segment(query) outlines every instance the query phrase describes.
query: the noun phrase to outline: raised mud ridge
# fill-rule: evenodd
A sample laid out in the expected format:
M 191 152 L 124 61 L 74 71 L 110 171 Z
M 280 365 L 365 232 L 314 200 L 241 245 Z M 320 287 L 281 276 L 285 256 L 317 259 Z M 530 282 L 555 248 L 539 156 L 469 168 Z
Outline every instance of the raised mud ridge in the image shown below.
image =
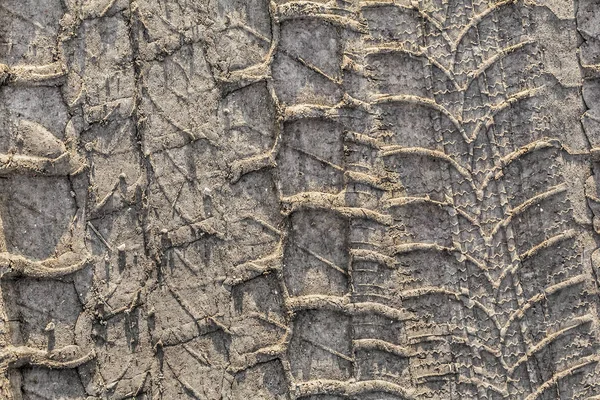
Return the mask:
M 309 400 L 374 399 L 600 399 L 600 235 L 600 3 L 596 0 L 415 0 L 270 1 L 266 0 L 1 0 L 0 13 L 0 399 L 304 399 Z

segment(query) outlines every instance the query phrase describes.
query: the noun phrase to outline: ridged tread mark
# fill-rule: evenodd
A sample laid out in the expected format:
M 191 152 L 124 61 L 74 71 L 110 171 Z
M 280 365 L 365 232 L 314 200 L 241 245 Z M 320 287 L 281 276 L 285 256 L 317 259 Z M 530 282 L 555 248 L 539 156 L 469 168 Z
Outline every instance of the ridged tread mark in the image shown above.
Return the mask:
M 78 135 L 71 119 L 66 124 L 63 142 L 59 140 L 43 126 L 24 119 L 18 122 L 29 131 L 24 144 L 39 150 L 45 155 L 9 153 L 0 155 L 0 178 L 37 177 L 65 177 L 74 188 L 71 179 L 80 175 L 88 170 L 88 166 L 77 150 Z M 73 369 L 88 363 L 97 357 L 94 349 L 87 351 L 74 344 L 60 348 L 43 350 L 26 346 L 17 346 L 10 343 L 15 334 L 10 328 L 7 312 L 14 304 L 6 304 L 6 295 L 0 292 L 0 317 L 2 328 L 0 339 L 0 397 L 6 399 L 21 398 L 20 377 L 12 373 L 24 366 L 40 367 L 50 369 Z M 75 273 L 89 266 L 93 259 L 86 249 L 83 240 L 85 227 L 78 203 L 79 199 L 75 199 L 76 214 L 70 228 L 73 242 L 68 245 L 70 251 L 40 260 L 31 259 L 8 251 L 5 240 L 4 226 L 0 218 L 0 278 L 4 285 L 12 286 L 16 280 L 23 278 L 32 278 L 46 280 L 58 279 Z M 56 61 L 40 65 L 33 64 L 9 65 L 0 64 L 0 86 L 8 86 L 12 88 L 61 87 L 67 83 L 68 70 L 62 46 L 71 37 L 62 24 L 56 38 Z M 39 29 L 46 31 L 46 27 L 33 20 L 25 19 Z M 0 6 L 11 14 L 10 9 Z M 78 196 L 73 190 L 72 197 Z M 24 18 L 17 14 L 13 15 L 19 18 Z M 57 33 L 49 31 L 53 35 Z
M 445 115 L 467 144 L 471 144 L 478 140 L 480 131 L 492 132 L 495 116 L 520 101 L 542 93 L 546 88 L 541 86 L 516 93 L 501 102 L 490 105 L 486 113 L 477 121 L 471 133 L 467 134 L 461 118 L 457 117 L 435 100 L 409 95 L 384 94 L 369 101 L 346 100 L 334 106 L 324 106 L 317 104 L 298 105 L 285 108 L 283 119 L 289 121 L 304 118 L 341 119 L 341 109 L 361 109 L 373 114 L 377 106 L 388 101 L 425 106 Z M 421 148 L 386 148 L 373 138 L 361 133 L 352 133 L 352 139 L 364 137 L 360 142 L 381 151 L 380 156 L 408 153 L 422 155 L 443 160 L 452 165 L 475 190 L 478 202 L 483 200 L 484 192 L 490 182 L 503 178 L 505 168 L 525 155 L 542 148 L 558 147 L 571 154 L 585 155 L 589 154 L 568 150 L 555 139 L 542 139 L 531 143 L 503 157 L 498 151 L 492 151 L 496 163 L 493 168 L 482 171 L 483 179 L 479 184 L 474 183 L 472 168 L 463 166 L 444 151 Z M 468 251 L 460 247 L 453 249 L 433 243 L 415 243 L 397 246 L 396 251 L 380 253 L 376 251 L 358 248 L 350 250 L 356 260 L 372 261 L 393 268 L 398 264 L 395 257 L 400 253 L 430 249 L 457 254 L 459 258 L 466 260 L 472 259 L 476 265 L 484 266 L 485 262 L 479 261 Z M 359 217 L 359 212 L 351 212 L 345 206 L 346 191 L 333 195 L 317 192 L 296 194 L 281 200 L 290 206 L 284 208 L 285 215 L 307 208 L 312 209 L 335 210 L 352 219 Z M 540 193 L 511 209 L 506 198 L 506 188 L 498 188 L 504 217 L 494 224 L 487 238 L 488 246 L 492 245 L 493 236 L 500 231 L 510 231 L 513 219 L 533 206 L 567 190 L 566 184 L 562 183 Z M 416 10 L 423 19 L 438 29 L 449 45 L 454 60 L 460 43 L 467 34 L 489 15 L 501 7 L 519 3 L 516 1 L 503 1 L 489 6 L 487 10 L 475 15 L 459 31 L 456 37 L 451 38 L 441 23 L 415 5 L 399 7 L 409 10 Z M 522 261 L 536 256 L 540 251 L 557 245 L 566 239 L 577 237 L 577 232 L 569 231 L 546 240 L 519 254 L 508 233 L 512 264 L 505 266 L 499 278 L 490 279 L 496 289 L 509 273 L 515 279 L 514 274 Z M 530 299 L 522 299 L 518 280 L 514 287 L 520 308 L 508 317 L 507 326 L 499 328 L 499 332 L 505 332 L 511 322 L 522 319 L 526 311 L 539 301 L 546 301 L 547 296 L 585 280 L 585 274 L 547 288 L 545 292 Z M 292 311 L 308 309 L 331 309 L 346 313 L 356 308 L 342 298 L 318 297 L 291 298 L 286 301 Z M 462 214 L 471 223 L 479 221 L 479 213 L 472 213 L 467 209 L 457 209 L 452 199 L 445 202 L 436 201 L 426 197 L 397 197 L 387 203 L 395 207 L 426 202 L 453 210 L 457 214 Z M 504 366 L 512 371 L 557 338 L 594 317 L 587 317 L 579 323 L 577 319 L 573 320 L 575 324 L 551 334 L 545 339 L 535 345 L 529 343 L 527 354 L 510 367 L 503 361 Z M 298 14 L 304 16 L 307 10 L 321 10 L 319 14 L 309 15 L 351 29 L 357 25 L 346 19 L 332 18 L 333 10 L 305 2 L 295 2 L 287 7 L 298 7 Z M 465 92 L 471 84 L 458 85 L 451 70 L 435 59 L 421 51 L 408 50 L 382 44 L 381 51 L 403 51 L 417 57 L 424 57 L 445 74 L 459 91 Z M 478 69 L 467 74 L 473 81 L 485 75 L 487 70 L 509 53 L 520 49 L 534 42 L 526 41 L 505 48 L 481 64 Z M 266 167 L 277 167 L 274 154 L 278 151 L 277 145 L 269 153 L 238 162 L 249 166 L 237 169 L 247 173 Z M 530 396 L 536 397 L 573 371 L 597 361 L 592 357 L 588 361 L 566 369 L 540 385 Z M 458 381 L 494 391 L 505 397 L 516 393 L 509 392 L 506 384 L 501 387 L 473 378 L 459 376 Z M 348 387 L 323 381 L 319 393 L 327 393 L 348 395 Z M 416 297 L 430 291 L 468 298 L 470 304 L 476 304 L 468 292 L 449 292 L 441 287 L 423 292 L 414 292 Z M 372 220 L 392 227 L 394 223 L 378 210 L 361 211 L 362 215 L 367 215 L 367 211 L 382 215 Z M 364 2 L 358 7 L 399 6 L 396 2 Z M 495 354 L 502 356 L 502 349 L 489 349 Z M 488 138 L 490 144 L 494 144 L 493 133 Z M 378 47 L 371 47 L 369 52 L 378 52 Z M 492 297 L 485 301 L 493 303 L 497 300 Z M 383 186 L 370 185 L 375 188 L 386 190 Z M 492 318 L 494 311 L 487 311 L 488 317 Z M 362 178 L 364 182 L 373 182 L 373 179 Z M 235 174 L 234 183 L 241 174 Z M 342 166 L 332 166 L 342 171 Z M 537 378 L 530 376 L 533 384 Z M 268 80 L 268 73 L 262 77 Z

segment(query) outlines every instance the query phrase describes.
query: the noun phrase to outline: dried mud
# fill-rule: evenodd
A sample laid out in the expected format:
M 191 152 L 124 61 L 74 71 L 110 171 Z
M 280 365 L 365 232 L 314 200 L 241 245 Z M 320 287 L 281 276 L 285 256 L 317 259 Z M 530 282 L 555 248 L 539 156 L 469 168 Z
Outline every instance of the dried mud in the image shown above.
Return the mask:
M 600 3 L 596 0 L 405 0 L 288 1 L 284 0 L 1 0 L 0 11 L 0 399 L 327 399 L 600 399 L 600 339 L 598 277 L 600 265 L 600 191 Z

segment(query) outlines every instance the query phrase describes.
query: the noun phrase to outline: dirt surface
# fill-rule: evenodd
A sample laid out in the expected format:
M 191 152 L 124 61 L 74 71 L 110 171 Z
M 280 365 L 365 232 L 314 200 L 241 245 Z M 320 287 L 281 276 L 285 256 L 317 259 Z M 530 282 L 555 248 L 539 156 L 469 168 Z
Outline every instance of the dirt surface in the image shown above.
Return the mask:
M 336 1 L 200 0 L 0 0 L 0 399 L 312 399 L 600 399 L 599 251 L 600 239 L 600 71 L 600 3 L 596 0 L 342 0 Z

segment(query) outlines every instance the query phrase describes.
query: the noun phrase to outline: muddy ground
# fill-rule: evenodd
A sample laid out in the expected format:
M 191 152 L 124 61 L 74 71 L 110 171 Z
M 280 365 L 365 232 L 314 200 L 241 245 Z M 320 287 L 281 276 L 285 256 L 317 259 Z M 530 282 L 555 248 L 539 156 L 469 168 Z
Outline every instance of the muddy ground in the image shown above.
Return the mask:
M 243 0 L 0 0 L 0 399 L 311 399 L 600 399 L 599 248 L 600 214 L 600 4 L 597 0 L 333 0 L 329 1 Z

